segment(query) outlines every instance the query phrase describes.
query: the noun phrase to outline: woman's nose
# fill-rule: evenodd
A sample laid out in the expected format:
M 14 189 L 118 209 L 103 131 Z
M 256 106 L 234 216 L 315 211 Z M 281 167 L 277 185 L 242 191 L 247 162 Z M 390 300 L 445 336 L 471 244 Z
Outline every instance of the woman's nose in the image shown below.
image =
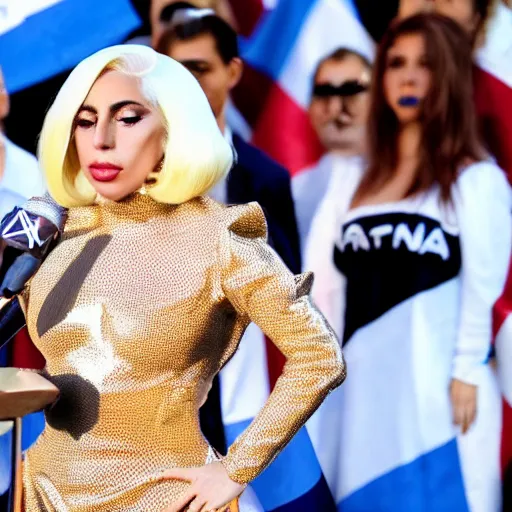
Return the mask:
M 412 66 L 407 66 L 404 70 L 403 76 L 402 78 L 405 85 L 415 85 L 417 84 L 419 80 L 420 70 L 418 66 L 416 66 L 410 65 Z
M 112 149 L 115 145 L 115 135 L 114 131 L 115 129 L 110 122 L 107 121 L 103 122 L 98 122 L 96 126 L 94 137 L 94 145 L 96 149 Z

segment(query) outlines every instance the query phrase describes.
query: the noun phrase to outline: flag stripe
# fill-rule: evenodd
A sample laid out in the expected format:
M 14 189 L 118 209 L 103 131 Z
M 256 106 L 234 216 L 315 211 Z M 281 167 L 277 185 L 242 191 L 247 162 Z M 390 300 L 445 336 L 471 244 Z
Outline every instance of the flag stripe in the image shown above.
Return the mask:
M 46 79 L 72 67 L 94 52 L 106 46 L 121 42 L 129 33 L 141 24 L 129 0 L 87 0 L 67 0 L 58 3 L 26 19 L 21 25 L 3 34 L 0 38 L 0 55 L 2 55 L 2 66 L 8 90 L 13 93 Z
M 375 509 L 375 496 L 379 496 L 379 510 L 391 510 L 398 512 L 420 511 L 425 512 L 469 512 L 468 506 L 465 494 L 456 441 L 452 440 L 439 448 L 419 457 L 414 461 L 406 465 L 401 466 L 368 484 L 342 501 L 339 506 L 340 512 L 367 512 Z
M 328 487 L 324 477 L 322 475 L 321 477 L 314 487 L 305 494 L 301 495 L 299 498 L 277 508 L 272 512 L 311 512 L 315 511 L 328 512 L 336 512 L 336 506 Z
M 503 417 L 502 434 L 501 457 L 501 463 L 502 473 L 504 473 L 510 465 L 512 460 L 512 408 L 510 404 L 505 400 L 503 400 L 503 412 L 502 410 Z
M 498 163 L 507 173 L 509 180 L 512 184 L 512 114 L 512 88 L 497 78 L 492 74 L 480 68 L 476 68 L 474 75 L 475 98 L 478 112 L 482 124 L 481 128 L 492 154 L 496 157 Z
M 265 9 L 262 0 L 245 0 L 241 2 L 237 0 L 230 0 L 230 5 L 238 25 L 238 32 L 243 36 L 250 36 L 257 25 Z
M 253 128 L 258 121 L 259 117 L 266 109 L 266 101 L 274 85 L 273 80 L 264 73 L 251 66 L 246 66 L 244 70 L 242 78 L 238 85 L 233 90 L 231 95 L 233 102 L 248 124 Z
M 315 3 L 301 27 L 297 40 L 279 76 L 279 82 L 284 91 L 298 104 L 306 111 L 310 102 L 313 74 L 320 60 L 341 47 L 355 50 L 362 54 L 371 61 L 373 60 L 374 46 L 373 42 L 345 2 L 341 0 L 323 0 Z
M 255 491 L 260 502 L 266 511 L 273 511 L 307 494 L 316 487 L 322 476 L 320 467 L 318 463 L 312 446 L 305 428 L 302 428 L 266 470 L 250 484 Z M 226 426 L 226 438 L 229 445 L 249 426 L 250 420 Z
M 319 160 L 324 151 L 309 120 L 308 114 L 287 95 L 278 84 L 274 83 L 268 94 L 266 105 L 254 127 L 253 142 L 290 171 L 292 176 Z
M 257 29 L 243 55 L 245 61 L 257 69 L 264 72 L 270 77 L 277 81 L 291 51 L 296 43 L 298 35 L 307 16 L 317 0 L 280 0 L 276 8 L 270 12 L 264 23 Z M 279 44 L 276 44 L 276 37 L 279 33 Z

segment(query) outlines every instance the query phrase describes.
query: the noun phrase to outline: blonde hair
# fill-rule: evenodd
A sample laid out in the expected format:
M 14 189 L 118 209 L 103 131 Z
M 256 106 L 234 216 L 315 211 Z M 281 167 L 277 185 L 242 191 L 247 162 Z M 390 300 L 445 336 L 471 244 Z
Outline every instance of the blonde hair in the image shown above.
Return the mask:
M 96 197 L 96 193 L 81 171 L 74 143 L 72 139 L 75 116 L 97 78 L 108 70 L 117 70 L 139 78 L 143 95 L 163 113 L 167 131 L 162 168 L 158 174 L 156 183 L 148 189 L 148 194 L 158 202 L 179 204 L 204 194 L 227 174 L 232 165 L 233 153 L 220 131 L 205 95 L 196 80 L 181 64 L 142 45 L 118 45 L 101 50 L 81 62 L 72 72 L 60 90 L 45 119 L 39 142 L 38 153 L 40 164 L 46 177 L 48 189 L 55 201 L 65 207 L 92 205 Z

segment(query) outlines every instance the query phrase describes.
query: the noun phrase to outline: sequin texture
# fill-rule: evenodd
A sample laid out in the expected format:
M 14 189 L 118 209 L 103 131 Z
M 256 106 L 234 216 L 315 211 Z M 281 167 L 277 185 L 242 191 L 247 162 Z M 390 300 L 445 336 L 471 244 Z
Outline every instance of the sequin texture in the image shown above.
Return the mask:
M 177 206 L 158 204 L 149 197 L 137 194 L 126 200 L 70 209 L 62 241 L 47 258 L 25 293 L 27 322 L 33 340 L 47 360 L 46 376 L 60 388 L 61 399 L 48 411 L 45 431 L 28 453 L 24 469 L 26 511 L 77 512 L 160 511 L 184 492 L 187 483 L 159 480 L 156 476 L 166 468 L 204 465 L 211 450 L 199 428 L 198 410 L 205 400 L 213 378 L 234 353 L 245 328 L 251 320 L 258 324 L 288 357 L 285 368 L 266 406 L 230 449 L 223 462 L 232 480 L 247 484 L 267 466 L 315 410 L 328 393 L 345 379 L 345 367 L 337 339 L 309 298 L 312 275 L 293 276 L 266 242 L 266 223 L 258 204 L 226 207 L 204 197 Z

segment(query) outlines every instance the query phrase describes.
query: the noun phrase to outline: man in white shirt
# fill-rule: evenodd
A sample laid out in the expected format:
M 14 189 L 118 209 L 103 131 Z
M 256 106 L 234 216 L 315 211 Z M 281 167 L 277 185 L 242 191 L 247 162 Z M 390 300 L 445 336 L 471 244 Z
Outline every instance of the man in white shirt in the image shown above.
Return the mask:
M 3 123 L 9 112 L 9 97 L 5 85 L 2 73 L 0 68 L 0 218 L 30 197 L 44 193 L 45 189 L 43 178 L 38 166 L 37 159 L 31 154 L 11 142 L 3 133 Z
M 309 108 L 310 119 L 319 139 L 326 150 L 326 154 L 314 167 L 304 170 L 292 179 L 292 191 L 295 204 L 300 241 L 303 251 L 314 214 L 326 191 L 334 167 L 345 164 L 347 160 L 359 159 L 364 152 L 366 124 L 369 106 L 369 88 L 371 76 L 371 64 L 364 56 L 350 49 L 340 48 L 320 61 L 314 74 L 311 100 Z
M 46 189 L 42 175 L 39 169 L 37 159 L 32 155 L 16 145 L 7 138 L 3 132 L 3 122 L 9 112 L 9 99 L 2 73 L 0 68 L 0 219 L 15 207 L 22 204 L 31 197 L 43 195 Z M 10 484 L 10 465 L 8 455 L 10 451 L 10 434 L 0 435 L 0 511 L 4 510 L 7 492 Z M 7 351 L 3 349 L 0 353 L 0 366 L 7 366 Z

